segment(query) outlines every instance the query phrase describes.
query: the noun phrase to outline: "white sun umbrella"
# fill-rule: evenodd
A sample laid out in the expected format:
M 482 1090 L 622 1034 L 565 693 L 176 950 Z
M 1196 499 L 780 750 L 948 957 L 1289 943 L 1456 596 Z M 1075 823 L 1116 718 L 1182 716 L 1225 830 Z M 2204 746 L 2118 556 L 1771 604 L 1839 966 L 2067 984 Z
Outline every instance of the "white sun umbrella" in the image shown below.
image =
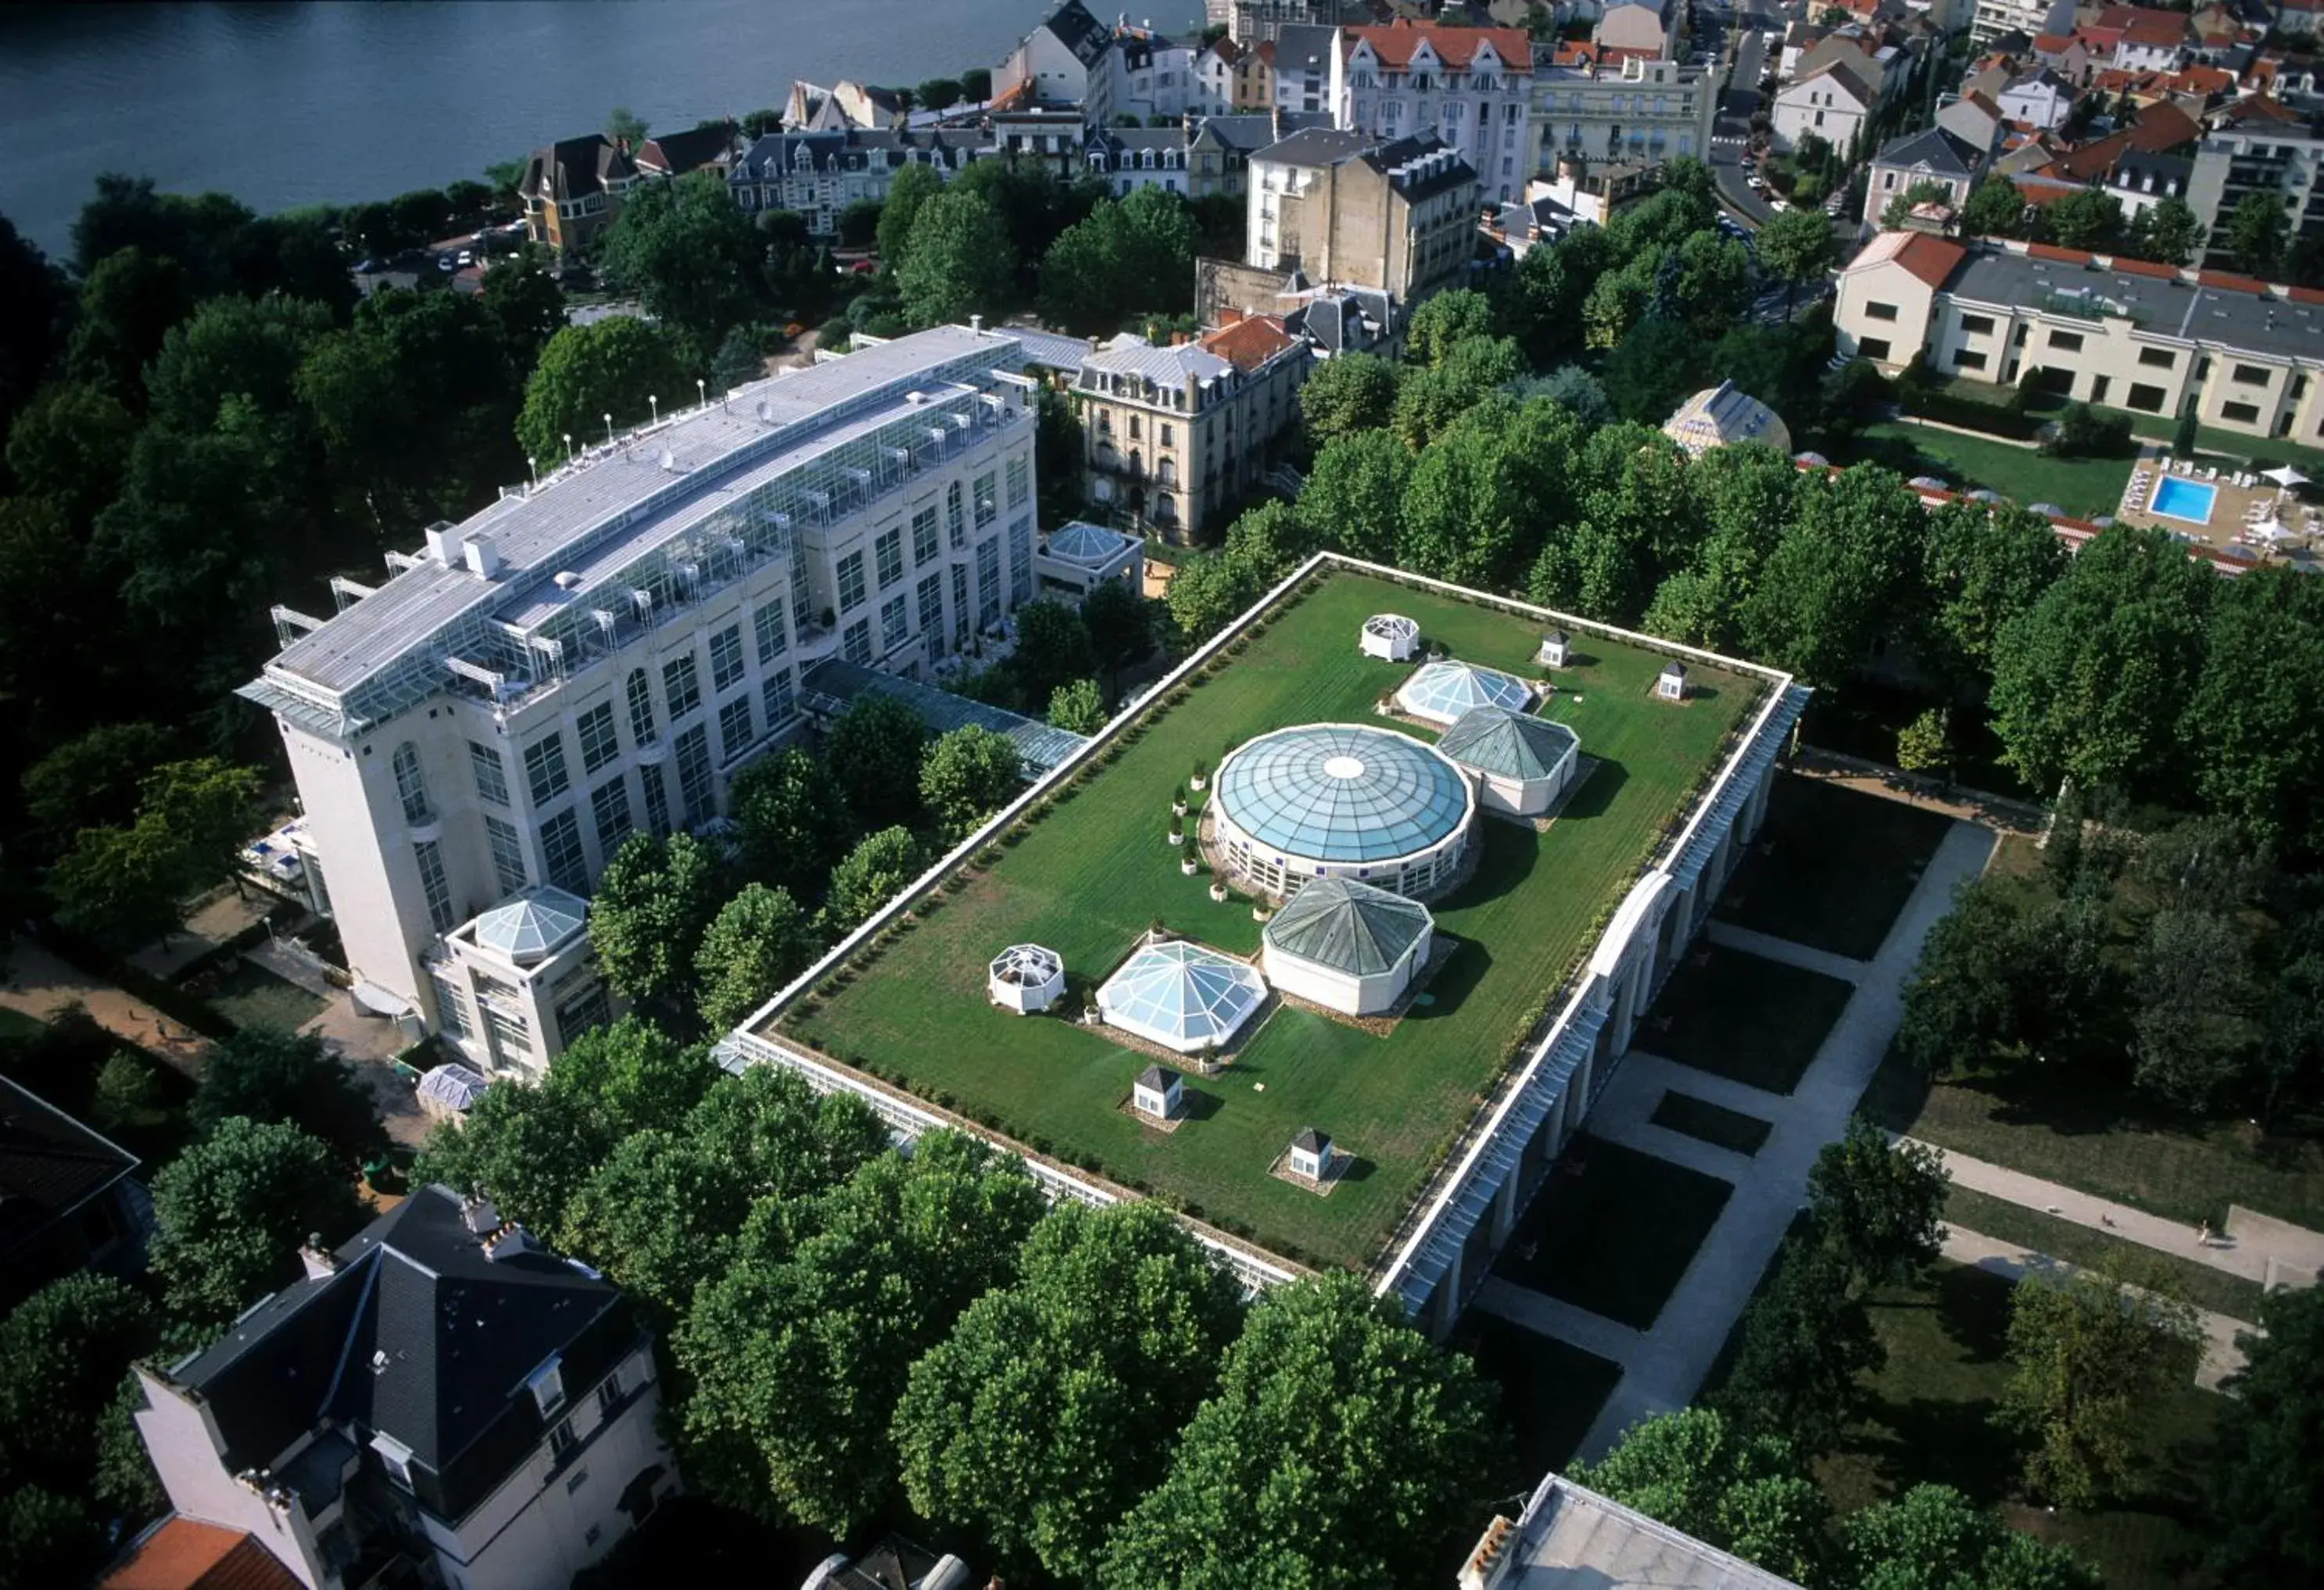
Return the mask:
M 2284 489 L 2290 489 L 2308 483 L 2308 477 L 2289 464 L 2264 472 L 2264 476 Z
M 2297 532 L 2274 519 L 2271 518 L 2252 525 L 2246 532 L 2247 538 L 2273 545 L 2292 538 Z

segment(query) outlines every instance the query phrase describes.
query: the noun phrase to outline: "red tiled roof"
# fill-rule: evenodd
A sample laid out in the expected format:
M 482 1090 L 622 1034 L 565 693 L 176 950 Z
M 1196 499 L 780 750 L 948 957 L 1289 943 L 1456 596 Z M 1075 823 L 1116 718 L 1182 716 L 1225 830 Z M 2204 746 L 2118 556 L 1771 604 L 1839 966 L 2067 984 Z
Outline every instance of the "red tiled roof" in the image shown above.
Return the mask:
M 2191 142 L 2199 136 L 2201 129 L 2193 118 L 2174 104 L 2161 102 L 2142 106 L 2127 133 L 2132 146 L 2144 153 L 2158 153 Z
M 2166 280 L 2177 280 L 2180 267 L 2153 262 L 2128 259 L 2117 255 L 2114 257 L 2112 269 L 2126 274 Z
M 2122 29 L 2124 41 L 2138 45 L 2152 47 L 2175 47 L 2185 43 L 2187 30 L 2186 17 L 2175 13 L 2144 13 Z
M 2028 245 L 2029 257 L 2087 266 L 2094 257 L 2090 253 L 2051 245 L 2035 243 Z
M 1418 44 L 1425 40 L 1449 68 L 1466 69 L 1480 44 L 1489 42 L 1502 61 L 1515 69 L 1531 70 L 1531 37 L 1526 30 L 1516 28 L 1475 28 L 1418 23 L 1407 18 L 1399 18 L 1385 26 L 1357 26 L 1347 30 L 1355 41 L 1369 44 L 1385 66 L 1400 70 L 1407 66 Z
M 2070 152 L 2044 170 L 2041 174 L 2089 183 L 2105 174 L 2132 144 L 2132 134 L 2126 130 L 2092 142 Z
M 1254 370 L 1296 344 L 1296 339 L 1289 336 L 1280 317 L 1251 316 L 1203 336 L 1198 346 L 1246 371 Z
M 2287 289 L 2287 295 L 2292 300 L 2305 303 L 2324 303 L 2324 291 L 2311 288 L 2295 286 Z
M 246 1532 L 174 1516 L 144 1539 L 132 1557 L 101 1579 L 98 1590 L 301 1590 L 300 1582 L 283 1564 Z
M 2197 281 L 2200 285 L 2257 293 L 2266 293 L 2270 285 L 2261 279 L 2232 273 L 2207 270 L 2197 272 Z
M 2252 119 L 2270 120 L 2281 123 L 2295 123 L 2301 119 L 2296 114 L 2268 95 L 2263 93 L 2246 97 L 2222 113 L 2221 121 L 2232 124 Z
M 1926 233 L 1915 233 L 1893 256 L 1895 262 L 1933 289 L 1940 289 L 1966 256 L 1967 249 L 1960 244 Z
M 2061 54 L 2071 47 L 2075 42 L 2072 35 L 2045 32 L 2034 36 L 2033 47 L 2037 52 L 2044 54 Z
M 2198 63 L 2187 67 L 2163 79 L 2163 87 L 2171 92 L 2209 95 L 2227 91 L 2237 81 L 2234 74 L 2223 69 L 2206 64 Z M 2255 61 L 2252 70 L 2256 74 L 2273 77 L 2276 63 L 2270 61 Z

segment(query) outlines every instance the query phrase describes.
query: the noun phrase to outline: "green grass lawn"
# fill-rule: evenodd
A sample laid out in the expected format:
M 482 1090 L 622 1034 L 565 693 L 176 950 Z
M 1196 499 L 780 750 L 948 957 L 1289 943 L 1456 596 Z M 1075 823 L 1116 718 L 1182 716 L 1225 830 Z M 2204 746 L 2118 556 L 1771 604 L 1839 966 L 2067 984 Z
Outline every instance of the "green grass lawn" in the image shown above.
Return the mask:
M 2011 1373 L 2003 1354 L 2011 1283 L 1971 1268 L 1941 1263 L 1925 1286 L 1883 1294 L 1871 1308 L 1875 1326 L 1889 1361 L 1870 1381 L 1868 1416 L 1836 1454 L 1819 1465 L 1819 1476 L 1836 1507 L 1846 1512 L 1897 1495 L 1916 1483 L 1932 1482 L 1954 1485 L 1982 1503 L 1998 1506 L 2011 1524 L 2071 1548 L 2102 1572 L 2107 1590 L 2173 1590 L 2199 1583 L 2188 1571 L 2208 1536 L 2200 1497 L 2222 1399 L 2192 1384 L 2193 1353 L 2170 1391 L 2145 1410 L 2146 1466 L 2133 1493 L 2091 1513 L 2052 1512 L 2023 1502 L 2013 1492 L 2020 1466 L 2015 1443 L 1987 1422 Z
M 1774 1094 L 1791 1093 L 1853 993 L 1852 985 L 1832 976 L 1705 942 L 1682 958 L 1635 1039 L 1637 1046 L 1669 1059 Z
M 1788 773 L 1778 778 L 1761 833 L 1725 890 L 1715 914 L 1738 926 L 1856 959 L 1872 959 L 1953 821 L 1938 813 L 1825 781 Z
M 293 1031 L 325 1009 L 326 1003 L 310 993 L 251 962 L 238 958 L 219 972 L 214 980 L 205 978 L 201 994 L 207 1003 L 240 1027 L 268 1026 Z
M 961 886 L 848 983 L 779 1016 L 784 1032 L 1045 1151 L 1162 1197 L 1296 1259 L 1352 1266 L 1368 1265 L 1537 1016 L 1678 816 L 1764 687 L 1757 678 L 1692 669 L 1702 691 L 1682 707 L 1651 698 L 1661 657 L 1585 634 L 1550 714 L 1573 726 L 1597 766 L 1549 832 L 1480 819 L 1481 863 L 1463 888 L 1434 906 L 1439 933 L 1456 947 L 1418 1008 L 1386 1039 L 1296 1008 L 1279 1007 L 1221 1077 L 1189 1079 L 1196 1116 L 1168 1135 L 1147 1130 L 1119 1109 L 1147 1057 L 1067 1022 L 1011 1016 L 985 1003 L 985 963 L 1003 946 L 1030 939 L 1060 951 L 1077 990 L 1092 990 L 1127 954 L 1149 921 L 1239 955 L 1256 951 L 1260 931 L 1246 902 L 1211 903 L 1207 876 L 1184 877 L 1165 838 L 1170 796 L 1199 759 L 1215 766 L 1224 751 L 1261 731 L 1306 721 L 1370 722 L 1373 704 L 1407 669 L 1360 656 L 1354 642 L 1364 616 L 1384 610 L 1407 614 L 1459 657 L 1532 675 L 1536 626 L 1510 615 L 1342 572 L 1313 586 L 1220 672 L 1144 722 L 1144 736 L 1040 819 L 986 872 L 954 878 Z M 1270 1177 L 1267 1170 L 1299 1127 L 1324 1130 L 1356 1162 L 1326 1198 Z
M 37 1037 L 45 1030 L 45 1024 L 37 1018 L 11 1008 L 0 1007 L 0 1041 Z
M 1956 1185 L 1948 1189 L 1945 1216 L 1949 1223 L 1998 1240 L 2014 1243 L 2078 1266 L 2096 1266 L 2110 1255 L 2124 1255 L 2140 1263 L 2156 1266 L 2181 1288 L 2192 1305 L 2246 1321 L 2255 1321 L 2263 1293 L 2261 1285 L 2178 1254 L 2167 1253 Z
M 1666 1089 L 1650 1117 L 1651 1123 L 1691 1136 L 1717 1147 L 1748 1155 L 1757 1153 L 1772 1132 L 1771 1123 L 1681 1092 Z
M 1505 1251 L 1495 1270 L 1502 1278 L 1644 1331 L 1654 1323 L 1734 1190 L 1726 1181 L 1584 1133 L 1568 1151 L 1561 1168 Z
M 1467 1353 L 1500 1391 L 1499 1416 L 1505 1437 L 1495 1446 L 1493 1487 L 1508 1493 L 1529 1492 L 1545 1472 L 1563 1469 L 1571 1460 L 1623 1373 L 1619 1365 L 1554 1338 L 1546 1337 L 1479 1309 L 1471 1309 L 1457 1327 L 1452 1345 Z
M 1985 487 L 2027 505 L 2051 503 L 2079 517 L 2093 517 L 2116 512 L 2134 464 L 2130 458 L 2052 458 L 2030 448 L 1903 421 L 1888 421 L 1865 427 L 1859 435 L 1867 443 L 1901 443 L 1918 457 L 1910 473 L 1924 473 L 1941 477 L 1957 492 Z

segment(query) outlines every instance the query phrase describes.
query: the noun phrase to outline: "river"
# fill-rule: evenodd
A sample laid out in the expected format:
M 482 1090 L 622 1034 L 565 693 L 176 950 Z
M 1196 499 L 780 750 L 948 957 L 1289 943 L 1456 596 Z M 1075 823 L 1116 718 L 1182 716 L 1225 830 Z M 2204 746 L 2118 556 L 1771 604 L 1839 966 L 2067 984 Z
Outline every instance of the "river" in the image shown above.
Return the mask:
M 1052 6 L 1047 0 L 363 0 L 359 3 L 0 5 L 0 213 L 52 255 L 69 248 L 70 223 L 102 171 L 149 176 L 168 191 L 224 190 L 262 212 L 320 201 L 353 202 L 480 176 L 486 166 L 602 125 L 609 109 L 623 105 L 659 130 L 783 104 L 793 78 L 907 85 L 999 60 Z M 1200 26 L 1201 0 L 1144 0 L 1133 15 L 1167 29 Z

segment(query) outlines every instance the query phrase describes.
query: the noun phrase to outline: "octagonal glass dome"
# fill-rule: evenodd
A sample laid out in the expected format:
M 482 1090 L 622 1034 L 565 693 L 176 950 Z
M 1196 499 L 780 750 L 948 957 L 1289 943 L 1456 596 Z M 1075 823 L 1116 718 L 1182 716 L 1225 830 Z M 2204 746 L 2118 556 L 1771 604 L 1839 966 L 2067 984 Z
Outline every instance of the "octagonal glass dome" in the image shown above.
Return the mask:
M 1524 681 L 1509 674 L 1455 661 L 1439 661 L 1422 665 L 1397 692 L 1397 700 L 1409 714 L 1448 725 L 1479 706 L 1495 706 L 1520 713 L 1531 707 L 1531 689 Z
M 1362 726 L 1310 725 L 1276 731 L 1247 742 L 1230 756 L 1221 772 L 1216 797 L 1222 814 L 1259 845 L 1309 859 L 1341 863 L 1382 862 L 1425 850 L 1462 829 L 1471 809 L 1471 787 L 1449 760 L 1420 741 L 1403 734 Z
M 575 895 L 549 885 L 529 888 L 479 916 L 475 922 L 475 938 L 480 946 L 495 951 L 518 965 L 530 965 L 557 952 L 584 929 L 587 903 Z
M 1248 965 L 1195 942 L 1172 941 L 1149 945 L 1135 953 L 1098 992 L 1098 1003 L 1107 1023 L 1185 1054 L 1213 1043 L 1225 1044 L 1266 999 L 1266 985 L 1257 971 Z

